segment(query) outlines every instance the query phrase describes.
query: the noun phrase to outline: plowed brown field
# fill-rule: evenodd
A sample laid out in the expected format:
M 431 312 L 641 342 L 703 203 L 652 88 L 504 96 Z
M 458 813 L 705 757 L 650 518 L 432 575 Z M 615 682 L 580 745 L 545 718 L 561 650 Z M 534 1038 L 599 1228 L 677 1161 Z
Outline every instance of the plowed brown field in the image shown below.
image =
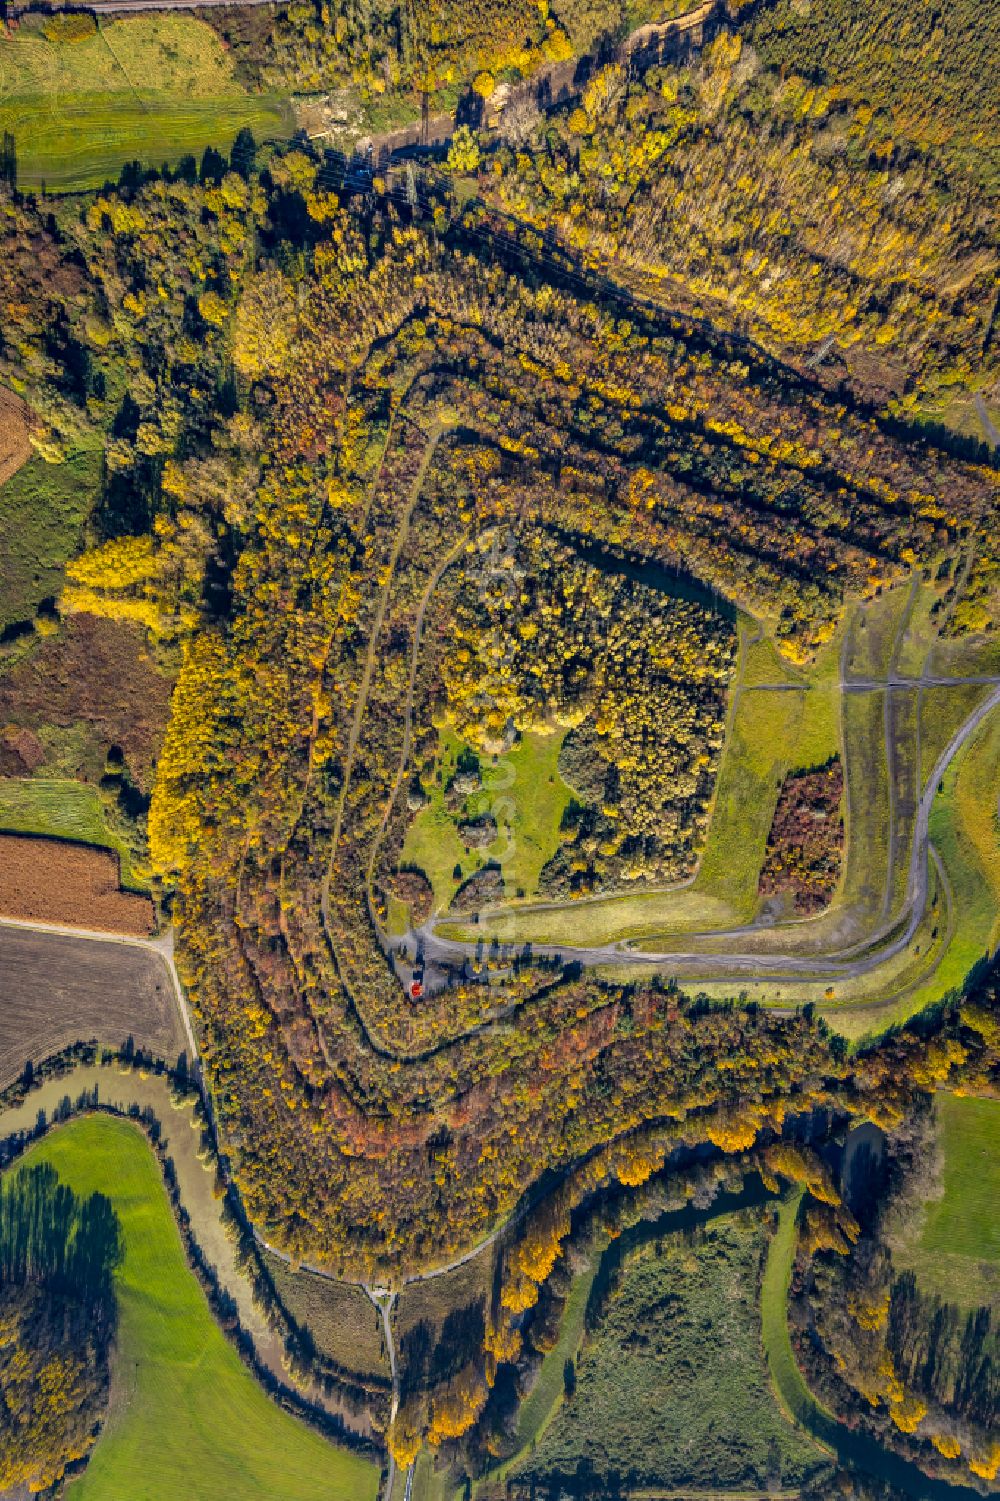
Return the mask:
M 168 966 L 157 952 L 112 940 L 100 941 L 0 926 L 0 1089 L 15 1080 L 29 1058 L 35 1065 L 71 1042 L 94 1039 L 111 1047 L 120 1047 L 131 1034 L 136 1045 L 172 1063 L 186 1046 Z
M 0 834 L 0 915 L 124 934 L 148 935 L 153 929 L 153 908 L 149 899 L 119 890 L 118 858 L 104 850 L 52 840 Z
M 14 394 L 0 388 L 0 485 L 12 476 L 30 457 L 31 451 L 23 404 Z

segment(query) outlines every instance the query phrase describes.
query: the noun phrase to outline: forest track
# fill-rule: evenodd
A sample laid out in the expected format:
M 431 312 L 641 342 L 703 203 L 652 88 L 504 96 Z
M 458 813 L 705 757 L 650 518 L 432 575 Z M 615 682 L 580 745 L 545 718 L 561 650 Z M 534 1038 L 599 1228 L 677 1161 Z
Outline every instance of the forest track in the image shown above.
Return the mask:
M 405 777 L 410 755 L 415 688 L 425 617 L 430 601 L 444 574 L 462 555 L 469 541 L 470 533 L 466 530 L 450 551 L 442 557 L 425 587 L 414 624 L 404 716 L 404 735 L 399 764 L 378 831 L 372 843 L 372 849 L 368 864 L 367 881 L 369 892 L 369 910 L 371 911 L 370 889 L 379 852 L 397 799 Z

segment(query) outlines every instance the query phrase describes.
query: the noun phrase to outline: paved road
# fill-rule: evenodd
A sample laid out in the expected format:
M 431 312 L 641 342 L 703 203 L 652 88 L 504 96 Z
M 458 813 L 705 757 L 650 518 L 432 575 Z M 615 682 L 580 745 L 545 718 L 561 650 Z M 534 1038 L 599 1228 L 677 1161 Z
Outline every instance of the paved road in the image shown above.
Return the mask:
M 845 677 L 840 684 L 842 692 L 870 692 L 891 689 L 922 689 L 930 687 L 993 686 L 1000 685 L 1000 675 L 985 675 L 953 676 L 924 673 L 920 675 L 891 674 L 884 678 L 856 677 Z M 741 686 L 740 692 L 774 692 L 778 691 L 799 692 L 816 691 L 813 683 L 783 681 L 774 683 L 758 683 Z
M 982 395 L 977 393 L 975 397 L 975 403 L 982 428 L 987 442 L 994 447 L 1000 448 L 1000 433 L 991 418 Z
M 378 1289 L 365 1282 L 363 1290 L 381 1315 L 385 1342 L 390 1363 L 391 1385 L 390 1423 L 394 1421 L 398 1411 L 400 1398 L 399 1374 L 391 1323 L 391 1314 L 396 1295 L 388 1290 Z M 396 1467 L 391 1446 L 388 1450 L 388 1468 L 384 1493 L 385 1501 L 392 1501 Z M 406 1495 L 409 1496 L 412 1468 L 408 1471 Z
M 752 979 L 774 981 L 796 975 L 852 979 L 868 973 L 908 946 L 923 916 L 928 895 L 929 819 L 939 783 L 954 757 L 992 711 L 1000 705 L 1000 685 L 965 720 L 941 754 L 925 786 L 915 817 L 906 899 L 902 914 L 908 918 L 904 929 L 890 940 L 891 931 L 899 925 L 899 917 L 870 935 L 860 953 L 856 945 L 824 956 L 768 955 L 735 949 L 728 953 L 710 954 L 700 951 L 638 951 L 621 942 L 592 946 L 531 944 L 532 954 L 588 965 L 626 964 L 717 981 Z M 491 942 L 488 937 L 478 943 L 441 939 L 436 933 L 437 917 L 402 940 L 422 947 L 426 958 L 446 963 L 460 962 Z M 709 936 L 740 938 L 763 925 L 757 924 L 717 932 Z M 524 945 L 510 944 L 505 951 L 512 954 Z

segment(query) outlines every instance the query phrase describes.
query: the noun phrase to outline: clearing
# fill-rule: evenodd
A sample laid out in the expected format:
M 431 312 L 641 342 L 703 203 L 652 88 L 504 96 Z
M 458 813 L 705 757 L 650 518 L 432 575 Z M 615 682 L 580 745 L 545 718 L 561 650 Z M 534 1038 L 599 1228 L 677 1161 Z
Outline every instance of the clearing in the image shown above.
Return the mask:
M 389 1368 L 384 1349 L 381 1318 L 361 1288 L 313 1273 L 304 1268 L 293 1270 L 288 1263 L 270 1252 L 264 1252 L 264 1259 L 282 1302 L 298 1323 L 309 1331 L 319 1352 L 345 1369 L 363 1378 L 372 1376 L 388 1380 Z
M 480 756 L 482 787 L 450 809 L 445 804 L 445 788 L 456 770 L 459 758 L 469 748 L 448 729 L 439 731 L 439 755 L 434 780 L 428 791 L 430 802 L 410 824 L 400 863 L 420 867 L 433 885 L 436 910 L 445 910 L 463 880 L 490 861 L 500 864 L 509 899 L 536 894 L 541 869 L 558 847 L 560 822 L 573 793 L 558 771 L 558 757 L 565 733 L 527 732 L 503 757 Z M 485 849 L 467 849 L 459 833 L 458 822 L 489 813 L 496 819 L 498 837 Z M 461 867 L 462 878 L 454 877 L 454 868 Z
M 114 1356 L 111 1411 L 86 1471 L 68 1490 L 69 1501 L 159 1501 L 227 1501 L 234 1495 L 253 1501 L 363 1501 L 376 1495 L 379 1471 L 370 1461 L 338 1448 L 281 1409 L 265 1395 L 223 1335 L 188 1264 L 155 1157 L 138 1129 L 126 1121 L 91 1115 L 55 1129 L 23 1159 L 26 1163 L 49 1162 L 76 1193 L 104 1192 L 110 1199 L 122 1223 L 126 1257 L 116 1277 L 120 1319 Z
M 83 614 L 70 617 L 55 635 L 35 639 L 30 652 L 0 674 L 0 731 L 10 726 L 31 731 L 43 753 L 40 759 L 34 754 L 27 769 L 51 779 L 67 778 L 98 782 L 106 773 L 109 750 L 118 747 L 133 782 L 146 793 L 151 789 L 155 765 L 169 713 L 172 680 L 153 657 L 143 630 L 133 624 Z
M 0 387 L 0 487 L 27 462 L 32 452 L 29 438 L 24 405 L 18 396 Z
M 1000 1292 L 1000 1221 L 996 1215 L 1000 1198 L 1000 1101 L 985 1098 L 963 1097 L 942 1093 L 936 1097 L 935 1110 L 939 1144 L 943 1158 L 940 1197 L 930 1198 L 914 1216 L 912 1236 L 895 1248 L 894 1261 L 899 1269 L 913 1269 L 923 1290 L 969 1308 L 995 1302 Z
M 218 34 L 205 22 L 186 13 L 158 13 L 127 16 L 86 28 L 55 25 L 57 18 L 34 16 L 22 19 L 18 32 L 0 42 L 0 128 L 15 135 L 20 186 L 76 191 L 94 188 L 117 177 L 123 165 L 137 159 L 148 165 L 174 163 L 187 154 L 199 155 L 209 145 L 227 152 L 240 128 L 248 127 L 258 140 L 290 135 L 291 117 L 284 101 L 247 95 Z
M 4 580 L 0 601 L 0 629 L 31 621 L 42 601 L 55 597 L 62 587 L 64 566 L 77 547 L 84 522 L 92 508 L 100 487 L 101 454 L 87 450 L 70 456 L 63 464 L 51 464 L 36 456 L 5 478 L 3 466 L 4 410 L 0 405 L 0 576 Z

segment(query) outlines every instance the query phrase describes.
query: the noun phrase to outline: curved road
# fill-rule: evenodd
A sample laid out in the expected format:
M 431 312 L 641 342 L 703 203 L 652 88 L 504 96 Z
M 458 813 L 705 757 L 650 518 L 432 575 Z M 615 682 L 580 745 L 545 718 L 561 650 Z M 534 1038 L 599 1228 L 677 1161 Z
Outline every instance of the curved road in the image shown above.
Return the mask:
M 826 974 L 844 979 L 860 977 L 908 946 L 924 914 L 928 895 L 929 821 L 939 782 L 957 753 L 1000 702 L 1000 684 L 963 722 L 939 757 L 923 791 L 916 812 L 905 903 L 901 913 L 908 918 L 904 930 L 888 943 L 883 943 L 899 924 L 899 916 L 870 935 L 860 953 L 855 945 L 823 956 L 767 955 L 735 949 L 728 953 L 708 954 L 698 951 L 637 951 L 621 941 L 595 946 L 531 944 L 531 953 L 592 966 L 613 963 L 663 969 L 668 966 L 676 972 L 723 982 L 729 977 L 768 980 L 801 974 L 822 978 Z M 404 936 L 403 942 L 421 948 L 426 958 L 455 963 L 470 957 L 492 941 L 486 938 L 477 942 L 443 939 L 434 932 L 439 918 Z M 756 929 L 752 926 L 719 931 L 715 936 L 732 936 L 735 940 Z M 501 945 L 501 952 L 514 953 L 524 948 L 524 944 Z M 981 680 L 996 683 L 995 678 Z

